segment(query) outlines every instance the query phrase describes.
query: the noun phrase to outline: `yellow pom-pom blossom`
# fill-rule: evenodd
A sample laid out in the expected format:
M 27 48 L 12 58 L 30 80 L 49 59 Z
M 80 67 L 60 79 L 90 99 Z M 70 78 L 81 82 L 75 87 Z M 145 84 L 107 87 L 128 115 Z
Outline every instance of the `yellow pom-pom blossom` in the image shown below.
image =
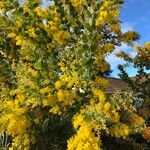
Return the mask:
M 0 2 L 0 9 L 4 8 L 5 6 L 4 2 Z
M 15 26 L 18 28 L 20 28 L 22 26 L 23 22 L 23 20 L 21 19 L 17 19 L 15 22 Z
M 148 42 L 145 44 L 145 48 L 150 52 L 150 42 Z
M 68 146 L 67 144 L 68 150 L 76 150 L 74 149 L 79 150 L 100 150 L 101 142 L 99 138 L 94 135 L 94 133 L 93 133 L 91 128 L 86 124 L 83 125 L 85 126 L 81 126 L 77 132 L 77 134 L 73 137 L 68 140 Z
M 120 13 L 118 9 L 117 8 L 116 4 L 113 2 L 115 1 L 105 0 L 102 5 L 99 12 L 98 17 L 96 21 L 96 26 L 99 26 L 103 24 L 104 23 L 108 23 L 112 21 L 118 17 Z
M 10 38 L 14 38 L 16 35 L 16 34 L 12 32 L 8 34 L 9 39 Z
M 63 28 L 61 26 L 61 17 L 60 13 L 57 12 L 57 9 L 54 9 L 52 13 L 53 13 L 53 15 L 52 20 L 48 21 L 49 22 L 45 24 L 44 27 L 44 28 L 50 36 L 53 36 L 53 39 L 57 42 L 62 46 L 69 40 L 70 36 L 69 32 L 63 30 Z M 40 14 L 41 12 L 41 11 L 38 7 L 36 11 L 38 12 L 38 10 Z
M 27 109 L 20 106 L 19 103 L 20 103 L 19 100 L 15 100 L 15 102 L 11 101 L 6 102 L 4 108 L 5 106 L 5 112 L 0 116 L 1 122 L 5 122 L 5 124 L 0 127 L 1 130 L 1 128 L 3 129 L 7 128 L 7 134 L 14 138 L 13 139 L 11 146 L 10 145 L 9 149 L 24 149 L 28 150 L 29 148 L 29 144 L 34 142 L 33 138 L 31 138 L 28 134 L 28 128 L 30 127 L 31 123 L 29 119 L 26 114 L 28 110 Z M 19 96 L 18 98 L 20 98 Z
M 105 93 L 103 93 L 105 92 L 96 88 L 92 88 L 94 89 L 92 90 L 95 97 L 99 98 L 99 100 L 101 103 L 105 101 L 106 97 Z
M 57 93 L 57 97 L 59 102 L 64 102 L 61 104 L 65 106 L 70 104 L 76 96 L 76 94 L 74 90 L 70 91 L 63 90 L 59 90 Z
M 35 32 L 35 28 L 31 27 L 33 28 L 29 28 L 27 32 L 28 33 L 30 37 L 34 37 L 35 39 L 36 35 Z
M 77 8 L 86 1 L 84 0 L 71 0 L 72 5 L 76 8 Z
M 62 84 L 63 87 L 64 85 L 68 87 L 66 88 L 73 88 L 71 87 L 76 86 L 77 87 L 81 84 L 80 79 L 78 75 L 78 73 L 73 71 L 74 72 L 72 72 L 69 74 L 64 74 L 59 77 L 60 80 Z M 62 68 L 61 69 L 63 72 Z
M 57 95 L 55 94 L 51 94 L 49 93 L 47 97 L 44 99 L 42 101 L 43 106 L 54 106 L 57 101 Z
M 150 42 L 147 42 L 147 44 L 146 42 L 144 46 L 136 45 L 134 48 L 137 53 L 138 53 L 139 57 L 140 60 L 143 61 L 149 61 L 150 59 L 150 54 L 149 56 L 150 50 Z
M 13 139 L 11 147 L 9 147 L 9 150 L 15 150 L 13 149 L 22 150 L 22 149 L 25 150 L 29 150 L 30 148 L 30 142 L 35 140 L 34 139 L 32 136 L 32 138 L 27 134 L 23 134 L 25 135 L 18 136 Z
M 56 40 L 60 45 L 64 45 L 65 43 L 69 38 L 70 34 L 67 32 L 62 30 L 60 31 L 59 31 L 53 34 L 54 40 Z
M 46 8 L 47 9 L 43 9 L 39 6 L 35 8 L 35 11 L 38 16 L 44 19 L 48 18 L 49 12 L 50 11 Z
M 16 40 L 16 45 L 22 45 L 24 41 L 23 37 L 22 36 L 18 36 L 14 39 Z
M 85 119 L 84 121 L 84 116 L 81 114 L 76 114 L 73 119 L 73 124 L 74 128 L 78 129 L 77 128 L 81 125 L 84 126 L 86 123 Z
M 144 124 L 145 120 L 141 117 L 138 115 L 134 113 L 131 113 L 129 116 L 129 120 L 131 124 L 131 125 L 136 126 L 140 126 L 140 127 Z
M 40 89 L 39 93 L 40 92 L 42 94 L 50 93 L 50 88 L 48 87 L 47 87 Z
M 121 123 L 120 123 L 113 125 L 110 129 L 110 131 L 111 135 L 116 137 L 121 138 L 119 137 L 125 138 L 129 135 L 130 131 L 130 129 L 128 125 Z
M 51 108 L 49 112 L 50 112 L 57 115 L 61 115 L 62 113 L 60 109 L 60 107 L 56 106 L 55 106 Z
M 59 81 L 55 82 L 55 87 L 56 89 L 60 89 L 61 88 L 63 84 L 62 81 Z
M 0 49 L 0 55 L 4 57 L 7 57 L 6 53 L 2 51 L 4 50 Z
M 113 23 L 115 24 L 110 24 L 109 26 L 112 31 L 117 34 L 121 33 L 121 27 L 119 23 Z
M 114 123 L 118 123 L 120 119 L 120 114 L 114 109 L 116 108 L 113 108 L 109 102 L 97 102 L 99 103 L 95 104 L 94 103 L 88 106 L 87 107 L 82 113 L 85 115 L 85 119 L 88 118 L 93 126 L 94 128 L 99 130 L 103 129 L 107 131 L 107 124 L 106 122 L 108 121 Z M 94 125 L 95 123 L 96 127 Z M 94 117 L 91 117 L 92 116 Z
M 30 122 L 26 119 L 28 118 L 22 117 L 20 117 L 16 118 L 16 114 L 14 115 L 9 115 L 8 118 L 10 120 L 7 128 L 7 131 L 9 135 L 16 136 L 17 134 L 21 134 L 21 135 L 25 133 L 27 128 L 30 126 Z M 16 129 L 17 127 L 17 131 Z
M 3 119 L 8 123 L 7 127 L 7 131 L 9 135 L 15 136 L 19 134 L 19 135 L 23 135 L 26 131 L 29 126 L 30 126 L 30 122 L 27 118 L 25 114 L 27 110 L 24 108 L 19 107 L 16 100 L 16 103 L 11 102 L 13 101 L 8 101 L 5 105 L 5 107 L 8 109 L 6 110 L 12 113 L 8 113 L 8 115 L 6 111 L 6 116 L 2 116 L 2 121 Z M 17 127 L 17 131 L 16 129 Z

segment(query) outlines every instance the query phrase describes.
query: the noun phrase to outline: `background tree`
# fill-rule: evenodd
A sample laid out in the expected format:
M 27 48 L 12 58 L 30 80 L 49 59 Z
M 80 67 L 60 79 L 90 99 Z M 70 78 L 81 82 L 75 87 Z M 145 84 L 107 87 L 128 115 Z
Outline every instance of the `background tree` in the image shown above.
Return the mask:
M 9 149 L 17 150 L 40 149 L 78 149 L 95 150 L 103 148 L 103 141 L 101 141 L 101 136 L 109 137 L 113 137 L 117 139 L 125 139 L 130 135 L 141 131 L 144 121 L 141 117 L 137 115 L 132 103 L 129 108 L 127 102 L 122 105 L 123 101 L 119 102 L 114 102 L 106 97 L 105 90 L 109 82 L 98 74 L 105 73 L 110 69 L 110 65 L 105 59 L 106 55 L 112 52 L 114 48 L 124 42 L 130 44 L 139 37 L 137 33 L 129 31 L 123 34 L 120 29 L 120 20 L 118 19 L 123 2 L 122 0 L 69 0 L 52 0 L 49 6 L 42 8 L 40 0 L 27 0 L 21 3 L 16 0 L 1 0 L 0 5 L 1 12 L 0 17 L 1 24 L 0 25 L 0 70 L 1 103 L 0 110 L 0 130 L 9 136 Z M 125 115 L 121 113 L 122 109 L 130 115 L 135 115 L 140 122 L 136 126 L 132 124 L 135 117 L 130 117 L 130 121 L 122 119 Z M 128 109 L 124 109 L 125 105 Z
M 122 51 L 117 54 L 117 56 L 122 57 L 127 63 L 124 65 L 119 65 L 118 67 L 120 71 L 120 72 L 119 76 L 125 81 L 128 83 L 135 95 L 138 99 L 143 99 L 145 103 L 146 102 L 146 100 L 148 104 L 149 103 L 150 93 L 150 72 L 149 74 L 150 66 L 150 42 L 147 42 L 144 46 L 136 45 L 134 48 L 136 52 L 137 53 L 135 57 L 131 57 L 130 54 L 126 53 Z M 132 77 L 130 78 L 128 74 L 125 69 L 130 66 L 132 66 L 137 69 L 137 74 L 133 79 Z
M 117 54 L 117 56 L 123 58 L 126 62 L 127 63 L 123 65 L 119 65 L 118 67 L 120 71 L 120 72 L 119 76 L 127 83 L 133 93 L 134 100 L 134 104 L 136 105 L 138 112 L 138 114 L 145 118 L 147 127 L 143 130 L 143 136 L 146 140 L 150 141 L 150 130 L 148 126 L 150 125 L 150 72 L 149 74 L 150 68 L 150 42 L 147 42 L 144 46 L 136 45 L 134 48 L 135 52 L 136 50 L 136 55 L 135 57 L 131 57 L 131 55 L 122 51 Z M 137 73 L 135 77 L 129 77 L 128 73 L 126 71 L 126 67 L 130 67 L 128 66 L 133 66 L 136 70 L 137 68 Z

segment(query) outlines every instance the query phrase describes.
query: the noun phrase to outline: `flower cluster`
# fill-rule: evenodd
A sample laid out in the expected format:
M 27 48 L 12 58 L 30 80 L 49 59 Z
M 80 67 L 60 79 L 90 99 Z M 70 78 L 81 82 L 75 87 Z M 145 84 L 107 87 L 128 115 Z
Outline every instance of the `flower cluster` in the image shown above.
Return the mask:
M 99 150 L 103 148 L 103 137 L 108 137 L 124 138 L 128 137 L 132 134 L 141 132 L 141 128 L 143 127 L 144 121 L 137 113 L 131 94 L 127 94 L 114 96 L 110 97 L 105 93 L 109 83 L 104 77 L 110 70 L 110 66 L 106 59 L 106 55 L 112 53 L 116 46 L 125 43 L 132 43 L 137 37 L 135 32 L 128 32 L 123 34 L 120 29 L 119 10 L 122 4 L 117 0 L 105 0 L 101 1 L 93 0 L 71 0 L 51 1 L 51 3 L 45 6 L 41 6 L 41 0 L 29 0 L 19 3 L 21 1 L 1 0 L 0 5 L 0 27 L 1 31 L 0 38 L 0 109 L 0 130 L 9 136 L 8 149 L 26 150 L 35 149 L 44 149 L 47 147 L 50 149 L 89 150 Z M 147 139 L 149 130 L 143 131 L 143 136 Z M 149 50 L 149 43 L 147 43 L 144 48 Z
M 84 0 L 71 0 L 72 5 L 76 8 L 77 8 L 86 1 Z
M 98 17 L 96 21 L 96 26 L 99 26 L 104 23 L 108 23 L 114 20 L 118 17 L 120 13 L 118 9 L 119 5 L 116 5 L 116 4 L 114 0 L 110 1 L 112 0 L 105 0 L 102 5 L 100 9 L 100 13 L 99 11 Z
M 68 144 L 68 150 L 76 149 L 83 150 L 89 149 L 90 150 L 100 150 L 101 143 L 100 139 L 96 136 L 94 134 L 92 130 L 92 129 L 89 124 L 85 121 L 84 120 L 83 116 L 81 114 L 77 114 L 74 118 L 73 124 L 76 129 L 78 129 L 77 134 L 73 137 L 69 139 Z

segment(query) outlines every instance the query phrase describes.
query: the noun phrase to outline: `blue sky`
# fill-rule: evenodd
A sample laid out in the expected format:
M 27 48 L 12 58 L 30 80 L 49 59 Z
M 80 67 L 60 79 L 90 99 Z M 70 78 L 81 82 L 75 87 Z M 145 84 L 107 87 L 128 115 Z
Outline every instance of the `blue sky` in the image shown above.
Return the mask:
M 150 41 L 150 0 L 125 0 L 124 6 L 122 10 L 121 11 L 121 15 L 120 17 L 122 21 L 122 31 L 124 32 L 128 30 L 133 30 L 139 33 L 141 37 L 141 38 L 138 42 L 138 43 L 143 44 L 146 42 Z M 114 54 L 111 54 L 107 59 L 111 64 L 113 72 L 111 76 L 118 77 L 118 75 L 117 64 L 124 63 L 121 59 L 117 59 Z M 121 47 L 121 49 L 123 49 L 129 52 L 130 52 L 131 55 L 135 55 L 135 53 L 132 49 L 132 48 L 127 47 L 124 43 Z M 136 74 L 136 70 L 131 67 L 127 69 L 127 73 L 128 72 L 130 76 L 134 76 Z

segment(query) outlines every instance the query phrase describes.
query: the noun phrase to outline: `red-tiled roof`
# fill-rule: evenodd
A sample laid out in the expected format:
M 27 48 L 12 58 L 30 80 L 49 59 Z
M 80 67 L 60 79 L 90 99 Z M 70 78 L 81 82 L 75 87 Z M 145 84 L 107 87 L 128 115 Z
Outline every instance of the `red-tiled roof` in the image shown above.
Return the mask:
M 107 93 L 113 93 L 117 91 L 122 91 L 126 90 L 130 91 L 131 90 L 128 86 L 128 84 L 121 79 L 117 78 L 109 77 L 105 77 L 109 82 L 109 86 L 106 90 Z M 144 75 L 141 79 L 141 82 L 144 82 L 146 78 L 145 77 Z M 132 77 L 131 78 L 133 81 L 136 80 L 136 76 Z M 148 74 L 148 77 L 150 77 L 150 74 Z
M 116 78 L 110 77 L 106 77 L 106 78 L 109 82 L 109 86 L 106 90 L 107 93 L 113 93 L 117 91 L 130 90 L 127 84 L 127 82 L 126 84 L 123 80 Z

